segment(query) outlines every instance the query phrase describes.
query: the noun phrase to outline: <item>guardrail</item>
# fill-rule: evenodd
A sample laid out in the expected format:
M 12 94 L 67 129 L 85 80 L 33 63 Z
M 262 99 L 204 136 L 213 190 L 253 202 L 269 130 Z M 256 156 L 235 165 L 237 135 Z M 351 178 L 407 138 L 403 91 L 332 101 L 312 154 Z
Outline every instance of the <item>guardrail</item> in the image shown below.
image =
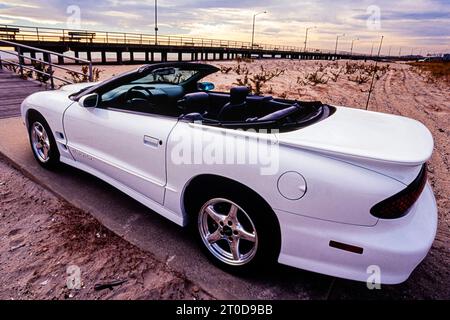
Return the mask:
M 15 41 L 42 42 L 78 43 L 95 44 L 133 44 L 163 46 L 180 46 L 193 47 L 216 48 L 229 48 L 267 51 L 292 52 L 305 52 L 304 47 L 290 46 L 284 46 L 268 44 L 255 44 L 253 45 L 249 42 L 192 37 L 160 35 L 156 38 L 151 34 L 113 32 L 93 30 L 65 29 L 42 27 L 32 27 L 16 25 L 0 25 L 0 39 Z M 335 54 L 334 50 L 326 50 L 314 48 L 307 48 L 306 52 L 311 53 Z M 338 54 L 349 54 L 349 52 L 339 50 Z
M 54 89 L 55 85 L 54 81 L 55 79 L 67 84 L 72 84 L 73 82 L 54 75 L 54 69 L 59 69 L 85 76 L 82 72 L 76 71 L 54 63 L 52 61 L 52 56 L 56 56 L 65 59 L 69 59 L 82 64 L 88 65 L 89 71 L 88 78 L 90 82 L 93 81 L 93 70 L 91 61 L 78 58 L 54 52 L 20 44 L 5 40 L 0 40 L 0 44 L 3 48 L 2 44 L 14 48 L 16 52 L 0 49 L 0 51 L 18 57 L 18 62 L 7 60 L 3 60 L 0 55 L 0 69 L 3 69 L 4 64 L 14 65 L 18 67 L 22 76 L 24 75 L 24 69 L 32 71 L 49 77 L 51 88 Z M 22 48 L 37 53 L 42 53 L 44 57 L 43 60 L 21 54 Z M 41 63 L 49 67 L 47 69 L 41 70 L 36 69 L 34 63 Z M 32 61 L 31 66 L 25 63 L 27 60 Z

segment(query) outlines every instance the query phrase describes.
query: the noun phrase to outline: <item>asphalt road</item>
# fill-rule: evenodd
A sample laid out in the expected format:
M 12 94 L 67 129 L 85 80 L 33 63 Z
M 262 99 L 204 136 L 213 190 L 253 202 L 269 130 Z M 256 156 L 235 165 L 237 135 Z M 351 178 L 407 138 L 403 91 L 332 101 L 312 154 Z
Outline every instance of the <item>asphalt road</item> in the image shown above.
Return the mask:
M 38 165 L 32 156 L 25 129 L 19 118 L 0 119 L 0 154 L 28 177 L 50 190 L 73 205 L 90 213 L 107 227 L 130 242 L 153 255 L 158 259 L 166 262 L 176 271 L 181 273 L 217 298 L 242 299 L 316 299 L 339 298 L 341 293 L 347 297 L 353 296 L 349 291 L 354 291 L 355 297 L 362 297 L 357 293 L 368 292 L 364 284 L 343 280 L 338 280 L 325 276 L 280 265 L 268 273 L 236 277 L 224 272 L 213 265 L 204 257 L 192 236 L 188 231 L 170 222 L 99 179 L 75 169 L 65 166 L 55 172 L 46 171 Z

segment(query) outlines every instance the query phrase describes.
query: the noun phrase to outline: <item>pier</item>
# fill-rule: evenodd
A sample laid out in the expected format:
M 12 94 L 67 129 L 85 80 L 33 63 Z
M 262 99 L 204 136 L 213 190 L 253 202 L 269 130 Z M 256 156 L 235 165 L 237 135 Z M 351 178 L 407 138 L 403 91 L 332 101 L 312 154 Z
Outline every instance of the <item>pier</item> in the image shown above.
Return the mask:
M 363 60 L 376 58 L 367 55 L 342 51 L 331 51 L 318 49 L 279 45 L 259 44 L 252 45 L 248 42 L 177 36 L 166 36 L 160 35 L 156 38 L 149 34 L 111 32 L 91 30 L 76 30 L 5 25 L 0 25 L 0 40 L 5 40 L 62 54 L 71 51 L 76 58 L 82 56 L 87 60 L 92 61 L 94 53 L 97 57 L 95 64 L 105 64 L 146 63 L 172 61 L 207 61 L 230 60 L 238 58 L 273 58 L 311 60 L 333 60 L 346 59 Z M 19 53 L 36 59 L 36 51 L 24 49 Z M 58 64 L 74 63 L 59 56 Z M 44 55 L 42 60 L 49 61 L 49 57 Z

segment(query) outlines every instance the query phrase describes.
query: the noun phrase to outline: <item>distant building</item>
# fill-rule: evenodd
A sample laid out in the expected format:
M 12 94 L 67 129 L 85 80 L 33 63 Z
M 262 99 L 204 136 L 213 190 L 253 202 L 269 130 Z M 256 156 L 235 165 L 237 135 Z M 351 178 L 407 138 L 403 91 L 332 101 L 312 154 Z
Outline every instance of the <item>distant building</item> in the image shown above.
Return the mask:
M 443 60 L 446 61 L 450 61 L 450 54 L 444 54 L 443 56 Z

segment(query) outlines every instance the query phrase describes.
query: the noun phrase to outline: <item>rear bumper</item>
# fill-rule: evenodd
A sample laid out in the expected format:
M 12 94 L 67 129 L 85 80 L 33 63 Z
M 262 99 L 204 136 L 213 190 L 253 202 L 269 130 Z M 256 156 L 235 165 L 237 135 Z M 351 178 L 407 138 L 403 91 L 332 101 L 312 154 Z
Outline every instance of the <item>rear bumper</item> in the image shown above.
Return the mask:
M 366 282 L 369 277 L 368 267 L 374 265 L 380 268 L 381 282 L 385 284 L 397 284 L 405 281 L 416 267 L 426 256 L 435 238 L 437 227 L 437 209 L 435 199 L 431 187 L 427 184 L 418 200 L 405 217 L 393 220 L 379 220 L 375 226 L 371 227 L 351 225 L 332 222 L 295 215 L 277 209 L 276 213 L 279 219 L 282 233 L 282 246 L 279 258 L 280 263 L 307 270 L 338 277 Z M 363 254 L 358 254 L 334 248 L 328 246 L 331 240 L 363 248 Z

